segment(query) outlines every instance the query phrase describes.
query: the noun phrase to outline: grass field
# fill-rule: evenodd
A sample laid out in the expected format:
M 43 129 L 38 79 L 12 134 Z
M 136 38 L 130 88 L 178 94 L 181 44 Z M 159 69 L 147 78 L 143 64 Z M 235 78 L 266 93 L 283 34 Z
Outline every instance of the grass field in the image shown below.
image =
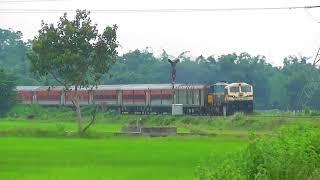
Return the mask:
M 239 138 L 177 137 L 158 138 L 138 137 L 115 137 L 107 139 L 59 138 L 8 138 L 0 138 L 0 179 L 28 179 L 32 180 L 39 179 L 50 179 L 54 180 L 61 179 L 73 179 L 77 180 L 84 179 L 185 179 L 195 179 L 195 168 L 200 161 L 206 159 L 210 156 L 221 157 L 225 156 L 227 152 L 233 152 L 238 150 L 245 146 L 247 141 Z
M 95 123 L 90 129 L 87 136 L 66 136 L 66 131 L 77 131 L 77 126 L 75 122 L 75 114 L 68 109 L 62 108 L 44 108 L 37 106 L 17 106 L 4 118 L 0 118 L 0 179 L 8 180 L 13 179 L 74 179 L 78 180 L 85 179 L 196 179 L 195 172 L 197 165 L 210 157 L 217 159 L 222 159 L 229 153 L 236 152 L 246 147 L 248 143 L 248 135 L 250 131 L 259 134 L 269 134 L 281 127 L 302 123 L 320 127 L 319 117 L 305 119 L 298 116 L 289 117 L 246 116 L 239 114 L 228 117 L 202 117 L 186 116 L 176 117 L 165 115 L 152 115 L 148 116 L 140 115 L 118 115 L 109 112 L 105 113 L 101 112 L 97 114 L 97 119 Z M 217 134 L 213 137 L 187 136 L 165 137 L 160 138 L 106 135 L 100 136 L 105 132 L 119 132 L 122 127 L 134 123 L 137 119 L 141 119 L 145 126 L 176 126 L 179 132 L 200 132 Z M 83 112 L 85 118 L 89 119 L 86 108 Z M 93 137 L 92 134 L 101 134 Z
M 242 136 L 246 135 L 249 131 L 257 133 L 268 133 L 279 128 L 280 127 L 300 123 L 309 123 L 314 124 L 320 127 L 320 117 L 304 118 L 299 114 L 286 117 L 276 117 L 277 113 L 258 112 L 263 115 L 272 115 L 270 116 L 262 116 L 258 115 L 250 116 L 246 116 L 239 114 L 233 116 L 227 117 L 193 116 L 187 116 L 175 117 L 168 115 L 121 115 L 108 112 L 98 112 L 95 124 L 90 129 L 90 131 L 99 132 L 119 132 L 122 127 L 141 119 L 144 123 L 145 126 L 176 126 L 179 133 L 180 132 L 191 132 L 212 133 L 222 135 L 235 135 Z M 6 118 L 0 118 L 0 131 L 16 131 L 30 129 L 35 129 L 47 131 L 76 131 L 77 127 L 75 120 L 76 118 L 74 113 L 69 108 L 45 108 L 38 106 L 17 106 L 10 112 Z M 85 120 L 89 120 L 88 113 L 88 109 L 84 108 L 83 113 Z M 31 114 L 33 118 L 28 118 Z

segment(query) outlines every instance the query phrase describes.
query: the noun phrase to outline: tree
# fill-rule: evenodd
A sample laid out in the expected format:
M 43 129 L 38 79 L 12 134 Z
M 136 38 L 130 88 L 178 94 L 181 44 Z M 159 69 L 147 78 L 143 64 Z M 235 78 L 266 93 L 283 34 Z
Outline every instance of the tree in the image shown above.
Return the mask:
M 4 70 L 0 70 L 0 116 L 2 116 L 11 109 L 14 105 L 16 101 L 16 94 L 15 90 L 16 86 L 15 82 L 15 78 L 14 76 L 4 72 Z
M 71 100 L 76 109 L 77 117 L 79 128 L 79 132 L 84 132 L 88 127 L 83 125 L 83 119 L 80 106 L 79 91 L 82 88 L 91 88 L 97 85 L 102 77 L 108 72 L 111 66 L 115 63 L 117 56 L 117 50 L 118 45 L 116 31 L 117 33 L 117 25 L 108 26 L 104 29 L 102 34 L 99 34 L 97 28 L 97 24 L 93 24 L 91 19 L 89 16 L 91 12 L 84 10 L 77 10 L 75 18 L 72 20 L 67 19 L 67 13 L 64 14 L 56 26 L 42 22 L 38 36 L 35 37 L 32 42 L 32 51 L 28 56 L 31 62 L 31 70 L 33 72 L 41 77 L 53 77 L 59 84 L 63 85 L 67 93 L 71 95 Z M 92 123 L 88 123 L 89 127 Z
M 0 29 L 0 66 L 7 71 L 9 71 L 16 74 L 18 78 L 23 80 L 21 82 L 28 79 L 30 74 L 28 71 L 28 62 L 26 56 L 27 51 L 29 50 L 28 43 L 23 42 L 22 37 L 22 32 L 18 31 Z

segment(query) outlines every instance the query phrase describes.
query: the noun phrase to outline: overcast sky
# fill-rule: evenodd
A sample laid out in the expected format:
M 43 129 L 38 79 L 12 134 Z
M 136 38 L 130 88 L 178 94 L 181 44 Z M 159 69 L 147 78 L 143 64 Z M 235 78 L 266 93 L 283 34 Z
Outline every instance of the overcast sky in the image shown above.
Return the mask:
M 315 22 L 320 20 L 320 8 L 316 9 L 304 10 L 237 11 L 209 12 L 200 12 L 158 13 L 92 13 L 91 17 L 98 25 L 101 29 L 108 25 L 117 24 L 119 27 L 118 34 L 118 38 L 121 45 L 119 49 L 121 53 L 136 49 L 143 49 L 150 46 L 158 56 L 164 48 L 169 54 L 177 55 L 184 51 L 190 51 L 191 56 L 205 55 L 203 56 L 218 55 L 235 52 L 247 52 L 253 55 L 265 55 L 270 63 L 277 65 L 282 65 L 283 58 L 289 55 L 300 55 L 313 57 L 320 46 L 320 23 Z M 8 0 L 0 0 L 0 9 L 86 9 L 90 10 L 99 9 L 149 9 L 212 8 L 268 7 L 320 5 L 319 0 L 224 0 L 120 0 L 80 0 L 50 1 L 42 2 L 38 0 L 32 0 L 35 2 L 23 2 L 7 3 Z M 24 35 L 24 39 L 30 39 L 37 35 L 37 31 L 40 27 L 41 19 L 48 23 L 56 23 L 61 13 L 0 13 L 0 28 L 9 28 L 22 31 Z M 73 13 L 68 16 L 73 18 Z

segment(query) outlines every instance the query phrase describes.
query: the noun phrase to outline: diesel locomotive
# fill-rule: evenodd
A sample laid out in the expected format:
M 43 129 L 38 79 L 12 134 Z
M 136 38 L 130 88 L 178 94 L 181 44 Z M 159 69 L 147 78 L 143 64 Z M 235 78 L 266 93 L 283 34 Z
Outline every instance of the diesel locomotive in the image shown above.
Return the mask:
M 169 84 L 137 84 L 115 85 L 99 85 L 92 88 L 83 88 L 79 90 L 80 100 L 80 105 L 96 105 L 104 110 L 112 110 L 121 113 L 139 113 L 143 114 L 158 113 L 171 113 L 172 104 L 182 104 L 184 114 L 209 115 L 230 115 L 236 112 L 253 113 L 253 87 L 245 82 L 234 83 L 218 82 L 213 84 L 175 84 L 174 88 Z M 67 106 L 72 105 L 71 99 L 69 93 L 61 86 L 17 86 L 17 95 L 23 104 L 35 104 L 57 106 Z

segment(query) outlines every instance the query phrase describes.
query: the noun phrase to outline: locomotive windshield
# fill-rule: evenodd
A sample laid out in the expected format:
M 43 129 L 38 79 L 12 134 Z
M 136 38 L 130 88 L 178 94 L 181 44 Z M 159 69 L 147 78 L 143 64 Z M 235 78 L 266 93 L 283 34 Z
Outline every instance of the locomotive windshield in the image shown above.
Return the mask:
M 236 93 L 240 91 L 238 86 L 232 86 L 234 87 L 230 87 L 230 92 L 232 93 Z
M 251 86 L 247 85 L 243 85 L 242 87 L 241 85 L 241 92 L 251 92 Z

